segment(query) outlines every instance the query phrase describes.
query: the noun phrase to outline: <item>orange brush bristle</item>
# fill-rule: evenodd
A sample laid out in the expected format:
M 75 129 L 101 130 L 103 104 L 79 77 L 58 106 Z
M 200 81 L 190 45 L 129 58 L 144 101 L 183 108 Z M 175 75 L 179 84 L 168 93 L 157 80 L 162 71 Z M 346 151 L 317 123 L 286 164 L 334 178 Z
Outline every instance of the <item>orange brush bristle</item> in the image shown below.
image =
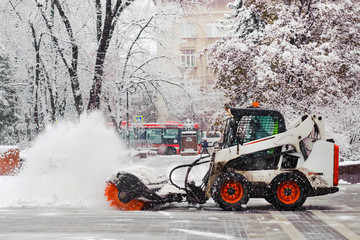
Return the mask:
M 110 202 L 110 206 L 116 208 L 120 210 L 131 211 L 136 211 L 141 210 L 144 208 L 145 202 L 140 200 L 136 200 L 134 199 L 127 203 L 124 203 L 119 200 L 118 195 L 118 190 L 115 184 L 111 183 L 107 183 L 107 185 L 105 189 L 105 193 L 104 196 L 106 196 L 108 201 Z

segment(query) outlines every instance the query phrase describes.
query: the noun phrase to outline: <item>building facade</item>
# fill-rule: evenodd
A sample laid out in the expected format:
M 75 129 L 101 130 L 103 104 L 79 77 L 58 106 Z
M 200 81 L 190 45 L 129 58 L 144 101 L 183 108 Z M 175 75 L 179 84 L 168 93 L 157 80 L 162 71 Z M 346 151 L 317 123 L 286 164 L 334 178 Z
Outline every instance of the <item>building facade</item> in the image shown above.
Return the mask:
M 208 58 L 204 49 L 214 43 L 227 32 L 221 28 L 221 21 L 225 19 L 225 15 L 233 12 L 227 6 L 228 0 L 218 0 L 196 4 L 188 3 L 193 1 L 182 1 L 180 18 L 172 24 L 170 26 L 174 38 L 170 40 L 166 41 L 166 45 L 158 46 L 157 51 L 157 55 L 162 55 L 171 56 L 175 64 L 171 64 L 170 68 L 174 68 L 174 71 L 181 70 L 182 76 L 175 80 L 178 83 L 185 87 L 189 92 L 192 97 L 195 116 L 188 116 L 195 121 L 202 121 L 204 130 L 210 129 L 211 115 L 223 110 L 224 101 L 222 92 L 213 88 L 216 81 L 216 76 L 208 65 Z M 166 112 L 159 113 L 160 121 L 165 120 L 169 117 Z

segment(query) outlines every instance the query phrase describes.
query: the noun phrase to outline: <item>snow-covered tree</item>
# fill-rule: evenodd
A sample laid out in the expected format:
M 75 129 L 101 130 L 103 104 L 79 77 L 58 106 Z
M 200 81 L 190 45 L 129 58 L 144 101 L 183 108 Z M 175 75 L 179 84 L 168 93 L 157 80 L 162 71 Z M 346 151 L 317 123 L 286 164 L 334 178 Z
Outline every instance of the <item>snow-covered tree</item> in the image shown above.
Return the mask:
M 211 65 L 218 75 L 217 87 L 225 90 L 230 104 L 243 106 L 247 106 L 252 101 L 260 101 L 262 106 L 278 109 L 285 113 L 288 119 L 300 114 L 316 112 L 325 115 L 330 123 L 331 134 L 339 137 L 349 157 L 349 143 L 350 138 L 349 133 L 357 131 L 354 122 L 354 117 L 359 119 L 360 113 L 355 109 L 359 102 L 354 101 L 360 95 L 360 44 L 360 1 L 340 0 L 331 1 L 321 0 L 269 1 L 238 0 L 229 5 L 234 9 L 234 14 L 229 19 L 231 32 L 223 39 L 207 50 L 212 58 Z
M 33 132 L 40 132 L 47 123 L 55 122 L 62 117 L 77 118 L 86 108 L 90 111 L 97 109 L 108 112 L 110 118 L 115 119 L 117 123 L 126 115 L 126 98 L 130 104 L 130 116 L 136 114 L 147 115 L 147 119 L 155 121 L 158 113 L 157 104 L 157 98 L 169 103 L 172 95 L 169 86 L 174 86 L 172 79 L 177 73 L 166 71 L 159 61 L 165 56 L 157 56 L 154 47 L 159 40 L 158 33 L 167 34 L 166 29 L 162 27 L 167 24 L 176 16 L 178 10 L 173 6 L 154 9 L 152 1 L 135 1 L 105 0 L 85 1 L 69 0 L 65 1 L 55 0 L 32 0 L 28 1 L 16 0 L 8 0 L 0 2 L 1 16 L 1 36 L 0 41 L 5 47 L 10 59 L 14 64 L 14 79 L 23 86 L 18 93 L 21 104 L 22 116 L 28 116 L 20 119 Z
M 303 112 L 315 106 L 324 106 L 338 100 L 345 100 L 353 96 L 360 88 L 358 79 L 360 74 L 359 63 L 359 42 L 360 38 L 359 23 L 360 4 L 356 1 L 330 1 L 320 0 L 314 1 L 298 0 L 296 1 L 279 1 L 275 3 L 267 1 L 237 1 L 229 5 L 235 9 L 232 29 L 228 36 L 209 49 L 209 53 L 212 58 L 211 64 L 218 76 L 217 87 L 224 88 L 230 101 L 242 104 L 257 100 L 266 105 L 277 106 L 290 105 L 294 110 Z
M 12 76 L 11 69 L 8 57 L 4 54 L 2 50 L 0 52 L 0 145 L 4 145 L 12 143 L 11 135 L 13 131 L 13 126 L 18 119 L 17 102 L 17 98 L 16 93 L 11 81 Z

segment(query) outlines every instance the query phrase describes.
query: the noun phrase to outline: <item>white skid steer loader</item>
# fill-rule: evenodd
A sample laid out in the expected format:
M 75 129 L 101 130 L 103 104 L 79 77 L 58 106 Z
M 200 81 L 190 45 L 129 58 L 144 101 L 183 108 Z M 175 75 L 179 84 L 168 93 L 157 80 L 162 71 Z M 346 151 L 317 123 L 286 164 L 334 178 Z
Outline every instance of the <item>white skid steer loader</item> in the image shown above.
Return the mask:
M 214 150 L 211 157 L 202 157 L 189 164 L 177 166 L 170 172 L 169 179 L 162 177 L 154 179 L 147 178 L 145 173 L 118 171 L 108 181 L 105 193 L 111 206 L 124 210 L 139 210 L 152 208 L 166 203 L 177 202 L 187 202 L 193 204 L 203 204 L 211 197 L 223 210 L 242 210 L 250 198 L 264 198 L 279 210 L 296 210 L 303 205 L 307 197 L 323 195 L 338 192 L 339 149 L 332 139 L 325 139 L 324 120 L 320 115 L 306 115 L 293 124 L 290 128 L 286 129 L 284 118 L 279 111 L 254 108 L 241 109 L 237 108 L 228 109 L 230 117 L 226 123 L 222 145 Z M 192 181 L 188 181 L 189 174 L 192 168 L 201 164 L 209 164 L 209 168 L 199 187 Z M 172 180 L 172 173 L 179 168 L 187 168 L 184 187 L 177 186 Z

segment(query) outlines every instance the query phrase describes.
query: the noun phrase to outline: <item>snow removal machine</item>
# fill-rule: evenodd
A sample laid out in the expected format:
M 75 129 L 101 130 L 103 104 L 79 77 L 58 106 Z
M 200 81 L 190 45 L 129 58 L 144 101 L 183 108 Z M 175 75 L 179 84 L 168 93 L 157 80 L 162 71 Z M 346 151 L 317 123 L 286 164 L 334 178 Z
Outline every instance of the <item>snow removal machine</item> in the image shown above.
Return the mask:
M 339 149 L 332 139 L 325 139 L 324 120 L 320 115 L 306 115 L 302 117 L 286 130 L 284 118 L 279 111 L 256 108 L 227 108 L 230 117 L 226 121 L 221 147 L 215 148 L 211 156 L 200 157 L 191 164 L 186 164 L 175 167 L 170 173 L 168 177 L 149 177 L 146 172 L 128 171 L 119 171 L 108 179 L 105 194 L 111 206 L 124 210 L 136 210 L 153 209 L 166 203 L 179 202 L 187 202 L 191 204 L 203 204 L 211 198 L 224 210 L 240 210 L 246 207 L 249 198 L 263 198 L 279 210 L 296 210 L 303 205 L 307 197 L 323 195 L 338 192 Z M 208 164 L 209 168 L 199 185 L 188 179 L 192 168 L 202 164 Z M 181 168 L 185 168 L 184 186 L 179 186 L 172 180 L 173 172 Z

